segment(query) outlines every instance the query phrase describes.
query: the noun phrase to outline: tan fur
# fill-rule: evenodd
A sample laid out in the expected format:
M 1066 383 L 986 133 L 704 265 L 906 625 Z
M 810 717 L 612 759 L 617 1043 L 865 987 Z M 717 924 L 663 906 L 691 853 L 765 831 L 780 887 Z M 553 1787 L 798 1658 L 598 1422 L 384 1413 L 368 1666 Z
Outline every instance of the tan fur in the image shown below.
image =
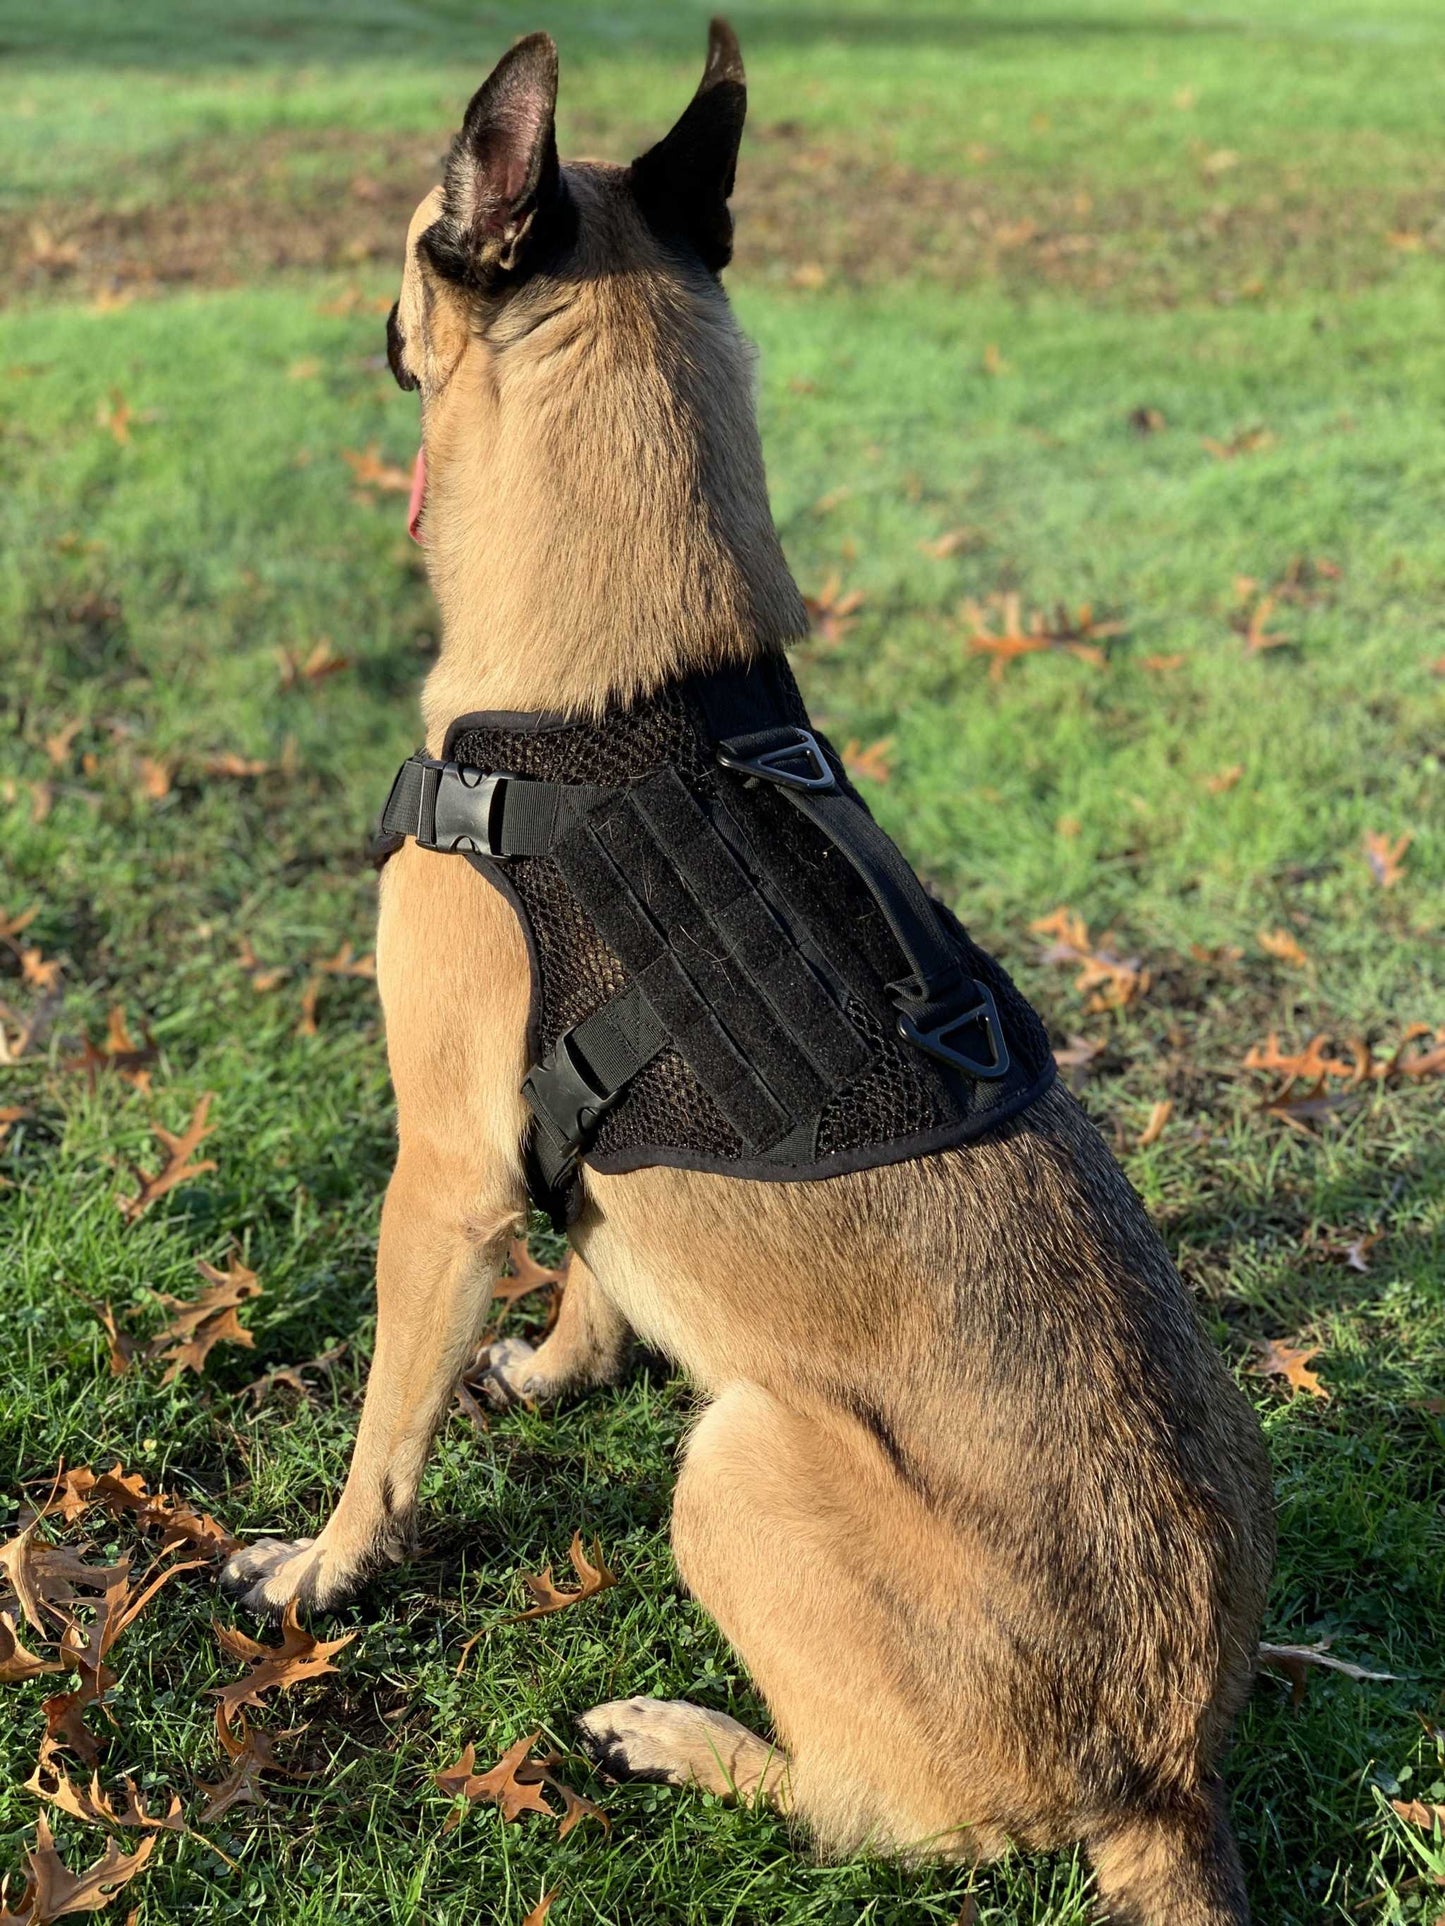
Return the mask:
M 673 1530 L 680 1572 L 732 1641 L 768 1701 L 788 1763 L 759 1740 L 728 1754 L 746 1785 L 789 1801 L 826 1849 L 988 1855 L 1006 1844 L 1092 1843 L 1122 1920 L 1221 1922 L 1245 1917 L 1203 1815 L 1218 1810 L 1210 1774 L 1248 1684 L 1273 1545 L 1267 1468 L 1256 1424 L 1197 1326 L 1184 1289 L 1128 1184 L 1072 1098 L 1061 1091 L 968 1149 L 824 1182 L 768 1185 L 660 1168 L 590 1181 L 562 1323 L 535 1355 L 513 1350 L 497 1367 L 500 1382 L 541 1398 L 616 1374 L 631 1330 L 682 1364 L 707 1401 L 679 1478 Z M 399 315 L 411 369 L 420 376 L 429 473 L 428 556 L 445 638 L 422 702 L 433 751 L 453 715 L 482 707 L 598 712 L 683 670 L 778 647 L 802 628 L 802 609 L 773 532 L 751 402 L 751 357 L 713 280 L 663 251 L 638 216 L 618 169 L 569 169 L 582 235 L 565 276 L 538 278 L 495 309 L 439 280 L 414 245 L 438 207 L 424 202 L 410 235 Z M 429 1438 L 473 1340 L 524 1194 L 518 1154 L 528 974 L 513 912 L 464 861 L 408 846 L 390 862 L 381 884 L 379 973 L 399 1115 L 400 1152 L 382 1223 L 378 1346 L 350 1478 L 336 1512 L 315 1544 L 253 1546 L 233 1570 L 259 1607 L 337 1598 L 401 1543 Z M 644 1700 L 589 1713 L 584 1729 L 621 1767 L 716 1784 L 717 1730 Z M 1189 1868 L 1215 1854 L 1217 1904 Z

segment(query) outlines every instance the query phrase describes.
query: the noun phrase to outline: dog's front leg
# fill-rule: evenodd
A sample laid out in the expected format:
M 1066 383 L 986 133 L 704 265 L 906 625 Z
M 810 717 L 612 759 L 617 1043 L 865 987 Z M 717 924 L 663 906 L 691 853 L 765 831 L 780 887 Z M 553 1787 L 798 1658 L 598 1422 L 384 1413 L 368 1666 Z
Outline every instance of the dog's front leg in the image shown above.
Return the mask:
M 325 1608 L 348 1597 L 377 1569 L 400 1558 L 408 1548 L 418 1486 L 431 1443 L 479 1332 L 517 1220 L 516 1210 L 479 1216 L 462 1207 L 466 1192 L 450 1183 L 433 1144 L 423 1155 L 402 1149 L 383 1207 L 377 1273 L 378 1327 L 359 1430 L 345 1489 L 328 1523 L 314 1540 L 260 1540 L 235 1555 L 224 1568 L 223 1583 L 257 1613 L 276 1614 L 294 1599 L 304 1607 Z

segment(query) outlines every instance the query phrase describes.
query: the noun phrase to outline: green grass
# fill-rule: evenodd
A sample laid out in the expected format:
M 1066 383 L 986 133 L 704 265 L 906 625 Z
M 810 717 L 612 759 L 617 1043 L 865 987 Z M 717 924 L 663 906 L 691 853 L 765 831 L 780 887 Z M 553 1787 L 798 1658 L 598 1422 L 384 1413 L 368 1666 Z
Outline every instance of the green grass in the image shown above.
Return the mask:
M 834 576 L 866 597 L 842 640 L 799 652 L 805 690 L 838 742 L 891 740 L 877 814 L 1030 990 L 1056 1032 L 1106 1040 L 1085 1098 L 1117 1142 L 1234 1365 L 1265 1335 L 1318 1343 L 1331 1402 L 1289 1402 L 1248 1374 L 1276 1457 L 1282 1546 L 1267 1635 L 1316 1639 L 1400 1681 L 1364 1685 L 1320 1675 L 1297 1711 L 1277 1681 L 1259 1686 L 1229 1768 L 1260 1921 L 1432 1922 L 1441 1906 L 1422 1854 L 1377 1795 L 1440 1799 L 1443 1666 L 1445 1424 L 1425 1407 L 1445 1381 L 1445 1161 L 1438 1085 L 1381 1091 L 1304 1137 L 1264 1115 L 1242 1056 L 1271 1029 L 1292 1045 L 1323 1029 L 1389 1047 L 1410 1022 L 1442 1023 L 1441 677 L 1443 272 L 1433 222 L 1445 22 L 1423 5 L 1291 1 L 1191 16 L 1148 4 L 913 6 L 895 17 L 860 3 L 737 10 L 754 77 L 754 187 L 809 163 L 844 190 L 739 260 L 732 292 L 762 351 L 761 406 L 779 528 L 806 589 Z M 115 1456 L 247 1529 L 316 1525 L 343 1475 L 371 1336 L 369 1274 L 393 1128 L 372 986 L 328 980 L 315 1037 L 296 1034 L 307 964 L 371 937 L 372 881 L 357 852 L 396 761 L 410 746 L 436 622 L 394 499 L 358 500 L 343 449 L 408 459 L 416 416 L 378 361 L 387 271 L 364 254 L 346 271 L 250 273 L 235 287 L 144 286 L 132 305 L 96 312 L 87 280 L 26 281 L 0 320 L 0 692 L 10 725 L 0 778 L 0 912 L 38 907 L 25 938 L 65 965 L 46 1050 L 0 1073 L 0 1103 L 30 1106 L 0 1154 L 0 1485 Z M 570 1410 L 447 1428 L 428 1479 L 424 1554 L 367 1595 L 338 1679 L 296 1696 L 300 1754 L 322 1773 L 161 1852 L 123 1902 L 140 1920 L 516 1921 L 553 1885 L 555 1922 L 953 1921 L 971 1887 L 983 1921 L 1072 1926 L 1088 1917 L 1087 1880 L 1069 1860 L 1016 1860 L 982 1875 L 817 1865 L 777 1819 L 647 1787 L 603 1792 L 614 1831 L 504 1828 L 485 1810 L 451 1833 L 429 1775 L 473 1739 L 484 1761 L 539 1724 L 566 1748 L 570 1713 L 620 1692 L 686 1694 L 760 1719 L 746 1679 L 697 1607 L 679 1597 L 665 1538 L 672 1467 L 693 1399 L 657 1366 Z M 207 207 L 264 137 L 268 207 L 312 210 L 352 175 L 439 149 L 460 102 L 528 11 L 420 6 L 165 9 L 0 9 L 15 114 L 0 125 L 0 214 L 23 257 L 30 223 Z M 182 1792 L 221 1776 L 205 1689 L 231 1674 L 211 1641 L 206 1584 L 180 1579 L 121 1643 L 108 1771 Z M 700 57 L 700 9 L 553 7 L 563 53 L 564 130 L 619 155 L 684 99 Z M 108 1375 L 97 1300 L 156 1328 L 155 1290 L 184 1294 L 235 1239 L 262 1278 L 253 1352 L 217 1350 L 200 1384 Z M 958 605 L 1015 590 L 1028 610 L 1084 603 L 1123 626 L 1103 670 L 1060 653 L 1022 658 L 991 682 Z M 1027 925 L 1065 901 L 1152 968 L 1154 988 L 1124 1013 L 1093 1015 Z M 504 1625 L 523 1573 L 560 1558 L 575 1527 L 599 1533 L 622 1582 L 593 1606 L 536 1625 Z M 216 1169 L 127 1228 L 113 1193 L 210 1089 Z M 33 1827 L 40 1684 L 0 1696 L 0 1862 L 14 1864 Z M 152 1097 L 62 1067 L 116 1001 L 161 1047 Z M 1035 240 L 997 247 L 948 213 L 964 189 L 994 225 L 1089 200 L 1087 275 Z M 917 275 L 869 266 L 871 195 L 919 201 L 945 210 Z M 1291 646 L 1251 657 L 1235 627 L 1238 575 L 1277 585 L 1298 556 L 1335 565 L 1272 617 Z M 314 1405 L 242 1396 L 251 1377 L 344 1340 L 350 1350 Z M 328 639 L 351 667 L 303 690 L 281 691 L 275 654 Z M 1413 834 L 1400 884 L 1382 891 L 1360 853 L 1365 833 Z M 1364 1276 L 1316 1251 L 1384 1229 Z M 241 942 L 292 976 L 262 995 L 237 963 Z M 1304 970 L 1267 958 L 1257 933 L 1287 928 L 1306 949 Z M 21 1015 L 40 1001 L 0 950 L 0 1000 Z M 204 774 L 225 750 L 273 765 L 253 780 Z M 1157 1145 L 1135 1147 L 1151 1105 L 1168 1096 L 1175 1114 Z M 1221 461 L 1203 447 L 1259 427 L 1269 444 Z M 173 765 L 169 795 L 141 794 L 140 756 Z M 73 718 L 83 725 L 57 768 L 44 740 Z M 918 546 L 958 527 L 971 534 L 941 561 Z M 100 1839 L 60 1823 L 72 1864 Z M 458 1679 L 462 1640 L 492 1626 Z M 130 439 L 101 424 L 121 400 Z

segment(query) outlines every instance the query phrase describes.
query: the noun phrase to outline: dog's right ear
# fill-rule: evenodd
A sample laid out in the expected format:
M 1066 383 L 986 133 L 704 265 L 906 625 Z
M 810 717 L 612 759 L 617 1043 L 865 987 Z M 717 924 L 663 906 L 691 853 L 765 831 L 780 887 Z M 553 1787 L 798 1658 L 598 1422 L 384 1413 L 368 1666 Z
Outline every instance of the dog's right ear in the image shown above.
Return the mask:
M 464 286 L 490 292 L 504 278 L 515 276 L 562 207 L 563 197 L 555 136 L 558 64 L 556 46 L 546 33 L 534 33 L 513 46 L 474 95 L 445 162 L 442 215 L 420 238 L 419 245 L 440 276 Z

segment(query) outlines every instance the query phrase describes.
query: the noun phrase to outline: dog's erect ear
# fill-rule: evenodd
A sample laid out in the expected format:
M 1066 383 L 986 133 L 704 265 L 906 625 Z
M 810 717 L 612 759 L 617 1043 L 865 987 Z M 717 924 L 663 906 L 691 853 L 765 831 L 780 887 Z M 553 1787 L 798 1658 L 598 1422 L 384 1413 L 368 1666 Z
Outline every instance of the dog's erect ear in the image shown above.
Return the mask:
M 562 196 L 554 124 L 558 71 L 557 50 L 550 36 L 536 32 L 513 45 L 473 97 L 444 165 L 442 217 L 421 236 L 420 245 L 438 272 L 449 280 L 484 290 L 520 268 L 560 206 Z
M 727 22 L 717 17 L 711 22 L 706 66 L 696 94 L 675 126 L 660 142 L 632 163 L 630 180 L 648 222 L 665 238 L 680 236 L 692 244 L 710 270 L 718 273 L 732 257 L 733 224 L 728 202 L 733 189 L 737 156 L 746 114 L 746 77 L 736 34 Z

